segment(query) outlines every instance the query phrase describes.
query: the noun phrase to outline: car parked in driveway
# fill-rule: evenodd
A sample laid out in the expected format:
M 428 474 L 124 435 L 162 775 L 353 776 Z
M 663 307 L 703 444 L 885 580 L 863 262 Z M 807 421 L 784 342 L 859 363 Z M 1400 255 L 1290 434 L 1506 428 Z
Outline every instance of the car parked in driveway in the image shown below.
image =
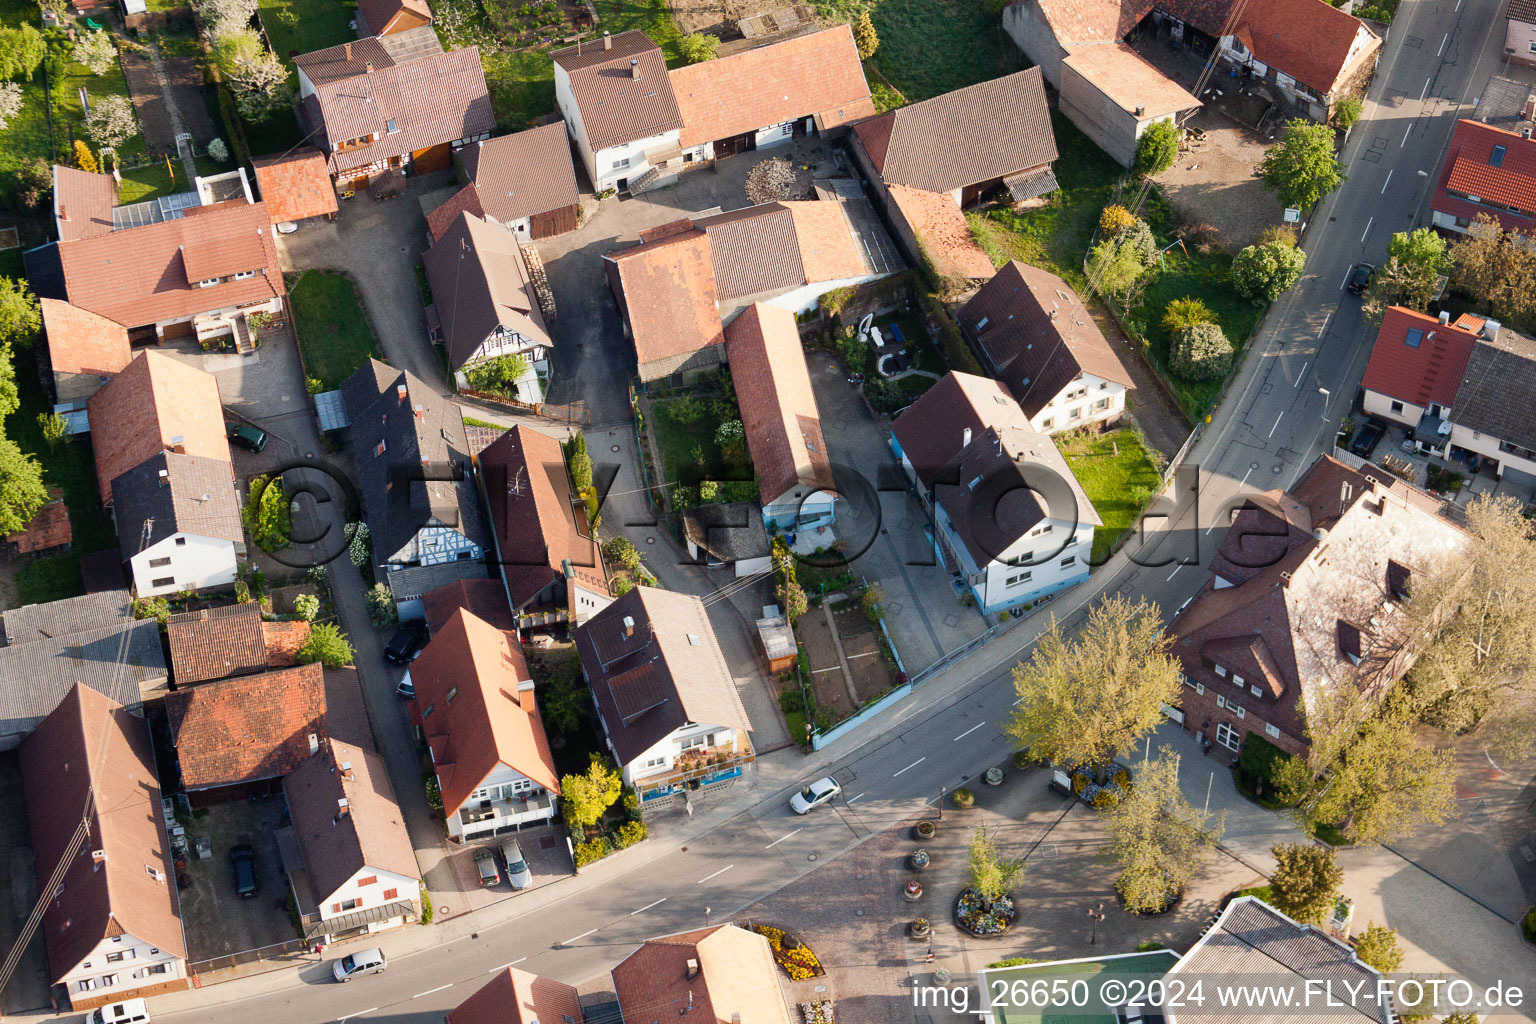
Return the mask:
M 250 844 L 242 844 L 230 848 L 229 855 L 236 896 L 243 899 L 255 897 L 258 892 L 255 863 L 255 851 Z
M 1368 420 L 1356 433 L 1349 446 L 1349 451 L 1363 459 L 1369 459 L 1385 432 L 1385 424 L 1376 420 Z
M 1346 279 L 1346 288 L 1351 294 L 1362 295 L 1369 285 L 1376 269 L 1373 264 L 1362 262 L 1355 265 Z
M 834 799 L 842 791 L 840 786 L 832 777 L 825 777 L 806 786 L 790 799 L 790 807 L 797 814 L 805 814 L 813 809 Z
M 517 839 L 510 837 L 501 843 L 500 850 L 506 865 L 508 880 L 515 890 L 525 889 L 533 885 L 533 875 L 524 857 Z
M 424 623 L 414 621 L 402 623 L 385 648 L 384 655 L 387 660 L 397 664 L 408 664 L 418 656 L 427 644 L 429 638 L 427 629 Z
M 493 852 L 488 848 L 483 847 L 476 850 L 474 857 L 481 885 L 486 888 L 499 882 L 500 877 Z
M 346 982 L 355 977 L 368 974 L 382 973 L 387 968 L 387 961 L 384 953 L 380 948 L 375 947 L 353 953 L 334 961 L 333 975 L 338 982 Z
M 229 441 L 254 453 L 258 453 L 264 450 L 268 442 L 268 433 L 256 427 L 229 421 L 226 425 L 227 436 Z

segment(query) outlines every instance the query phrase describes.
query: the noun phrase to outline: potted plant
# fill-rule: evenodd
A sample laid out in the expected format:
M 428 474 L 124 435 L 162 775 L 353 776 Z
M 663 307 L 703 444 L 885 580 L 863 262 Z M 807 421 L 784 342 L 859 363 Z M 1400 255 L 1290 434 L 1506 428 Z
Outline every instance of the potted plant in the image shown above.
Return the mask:
M 926 917 L 919 917 L 912 921 L 909 926 L 909 930 L 911 937 L 919 939 L 927 937 L 931 934 L 931 925 L 929 921 Z
M 951 795 L 951 801 L 954 807 L 958 809 L 968 809 L 975 805 L 975 798 L 973 792 L 967 788 L 956 788 Z
M 913 834 L 916 839 L 925 841 L 933 838 L 936 832 L 936 824 L 932 821 L 924 820 L 918 822 L 913 828 Z
M 911 864 L 914 870 L 921 870 L 926 868 L 930 863 L 930 855 L 926 849 L 919 848 L 911 856 Z
M 985 772 L 984 779 L 987 784 L 995 787 L 1002 783 L 1004 776 L 1003 770 L 999 767 L 994 766 Z
M 922 883 L 915 878 L 911 878 L 905 885 L 903 891 L 903 895 L 906 900 L 910 902 L 914 902 L 922 896 L 923 890 Z

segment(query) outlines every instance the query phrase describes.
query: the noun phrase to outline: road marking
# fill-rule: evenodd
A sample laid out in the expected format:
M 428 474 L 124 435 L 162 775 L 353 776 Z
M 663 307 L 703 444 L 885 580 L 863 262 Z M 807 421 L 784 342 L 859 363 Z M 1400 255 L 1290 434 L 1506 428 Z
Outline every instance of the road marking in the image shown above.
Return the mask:
M 596 932 L 599 928 L 595 928 L 559 943 L 562 946 L 568 946 L 577 941 Z
M 1368 223 L 1361 237 L 1361 241 L 1363 244 L 1374 222 L 1374 217 L 1372 216 L 1368 221 Z
M 1240 488 L 1245 485 L 1248 478 L 1251 474 L 1253 470 L 1251 466 L 1247 471 L 1244 476 L 1240 482 Z
M 1353 270 L 1352 266 L 1346 273 L 1341 281 L 1339 288 L 1340 291 L 1343 291 Z
M 1406 142 L 1413 126 L 1413 122 L 1410 122 L 1405 130 L 1405 132 L 1400 148 L 1406 147 Z
M 696 884 L 702 884 L 720 875 L 734 867 L 734 864 L 730 864 L 703 878 L 699 880 Z
M 1277 418 L 1268 435 L 1267 436 L 1271 439 L 1277 428 L 1279 423 L 1283 417 L 1283 409 L 1277 416 Z
M 336 1024 L 341 1024 L 347 1020 L 366 1015 L 377 1011 L 380 1007 L 375 1007 L 339 1018 Z
M 1421 93 L 1420 101 L 1422 102 L 1427 95 L 1427 91 L 1432 80 L 1432 76 L 1426 78 L 1426 81 Z
M 863 798 L 867 794 L 862 792 L 860 794 L 847 800 L 847 804 L 851 805 L 858 800 Z
M 816 670 L 812 670 L 812 674 L 826 673 L 827 672 L 841 671 L 841 666 L 834 666 Z
M 449 983 L 417 994 L 411 997 L 413 1000 L 419 998 L 439 992 L 452 987 L 453 983 Z
M 983 727 L 987 723 L 980 723 L 953 738 L 955 742 L 960 740 Z
M 525 956 L 496 968 L 494 968 L 487 972 L 489 974 L 495 974 L 508 969 L 513 966 L 525 961 L 529 958 Z
M 1393 171 L 1393 169 L 1389 169 L 1389 173 L 1380 193 L 1384 195 L 1390 183 Z
M 1441 46 L 1437 52 L 1437 56 L 1441 56 L 1448 42 L 1448 31 L 1443 38 Z
M 798 828 L 766 845 L 766 848 L 771 848 L 799 833 L 804 827 Z
M 1298 388 L 1300 383 L 1304 379 L 1307 367 L 1311 364 L 1309 361 L 1304 364 L 1295 381 L 1293 384 L 1293 388 Z
M 643 907 L 631 912 L 629 916 L 633 916 L 666 902 L 667 898 L 663 897 Z
M 927 758 L 922 757 L 900 770 L 893 774 L 893 778 L 902 774 L 921 763 Z
M 1171 581 L 1183 567 L 1183 563 L 1180 563 L 1170 575 L 1167 580 L 1171 582 Z

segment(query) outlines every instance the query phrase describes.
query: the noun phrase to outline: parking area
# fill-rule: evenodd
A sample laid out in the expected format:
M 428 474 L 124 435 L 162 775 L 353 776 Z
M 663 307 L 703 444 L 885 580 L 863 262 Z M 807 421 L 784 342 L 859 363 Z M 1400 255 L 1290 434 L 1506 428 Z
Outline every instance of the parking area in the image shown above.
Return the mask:
M 193 852 L 184 871 L 188 884 L 179 892 L 189 960 L 195 962 L 287 941 L 299 937 L 288 910 L 289 886 L 281 871 L 274 831 L 286 824 L 283 797 L 276 795 L 262 798 L 238 800 L 194 812 L 186 825 L 189 844 L 195 852 L 199 838 L 207 837 L 212 855 L 202 860 Z M 242 900 L 235 895 L 229 857 L 230 848 L 245 842 L 254 847 L 258 895 Z
M 449 911 L 455 914 L 478 909 L 533 890 L 575 873 L 574 865 L 567 847 L 564 828 L 557 824 L 525 829 L 520 833 L 503 836 L 490 841 L 457 846 L 445 843 L 444 858 L 452 872 L 458 891 L 459 906 L 449 906 Z M 533 884 L 527 889 L 514 890 L 507 878 L 505 860 L 496 854 L 495 859 L 498 880 L 490 886 L 482 885 L 475 855 L 479 850 L 490 849 L 495 854 L 503 839 L 516 837 L 533 878 Z

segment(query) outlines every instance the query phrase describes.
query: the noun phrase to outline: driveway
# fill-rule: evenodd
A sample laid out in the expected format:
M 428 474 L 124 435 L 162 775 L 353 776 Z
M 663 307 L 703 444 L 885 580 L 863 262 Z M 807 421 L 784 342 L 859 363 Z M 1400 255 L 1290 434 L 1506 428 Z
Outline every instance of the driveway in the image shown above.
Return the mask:
M 253 800 L 238 799 L 196 812 L 187 824 L 189 845 L 202 836 L 210 838 L 212 856 L 208 859 L 190 858 L 186 872 L 193 884 L 179 893 L 189 961 L 195 962 L 281 943 L 298 938 L 287 912 L 288 880 L 283 873 L 274 832 L 285 824 L 284 801 L 280 793 Z M 240 900 L 234 892 L 229 855 L 230 848 L 246 842 L 254 847 L 258 895 Z

